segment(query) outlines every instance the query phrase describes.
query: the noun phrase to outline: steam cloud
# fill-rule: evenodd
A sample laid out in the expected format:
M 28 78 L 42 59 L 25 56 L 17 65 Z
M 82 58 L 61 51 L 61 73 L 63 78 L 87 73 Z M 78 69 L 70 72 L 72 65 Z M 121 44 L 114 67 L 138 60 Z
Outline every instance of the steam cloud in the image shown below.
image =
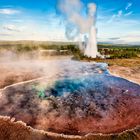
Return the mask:
M 69 39 L 72 39 L 68 37 L 70 36 L 68 34 L 67 36 L 67 32 L 71 33 L 74 32 L 75 34 L 75 36 L 73 34 L 73 38 L 76 37 L 77 35 L 77 33 L 79 33 L 83 34 L 89 32 L 91 28 L 91 26 L 93 26 L 95 22 L 95 18 L 96 6 L 94 3 L 91 3 L 87 5 L 86 10 L 83 4 L 80 0 L 70 0 L 72 1 L 66 0 L 58 0 L 60 1 L 59 5 L 59 9 L 60 9 L 62 13 L 64 13 L 66 17 L 68 22 L 66 26 L 66 37 Z M 83 9 L 85 9 L 85 11 L 83 14 Z M 77 29 L 77 32 L 74 31 Z M 87 11 L 89 12 L 86 12 Z
M 65 34 L 67 38 L 67 39 L 71 40 L 76 39 L 74 38 L 80 34 L 85 35 L 83 34 L 88 34 L 89 36 L 88 43 L 86 40 L 85 43 L 87 42 L 85 51 L 85 55 L 89 56 L 90 57 L 96 57 L 97 55 L 97 51 L 96 34 L 95 22 L 96 20 L 96 4 L 94 3 L 90 3 L 85 6 L 80 0 L 70 0 L 72 1 L 66 0 L 59 0 L 59 7 L 60 11 L 64 14 L 67 21 L 66 25 L 65 29 L 66 28 Z

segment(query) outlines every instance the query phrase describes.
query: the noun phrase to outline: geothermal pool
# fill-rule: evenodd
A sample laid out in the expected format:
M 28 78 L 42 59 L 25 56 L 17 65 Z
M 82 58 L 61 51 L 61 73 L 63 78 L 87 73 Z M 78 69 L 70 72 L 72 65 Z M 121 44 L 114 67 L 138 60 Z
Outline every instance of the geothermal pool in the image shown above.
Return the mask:
M 115 133 L 119 133 L 126 130 L 134 128 L 140 124 L 140 85 L 131 82 L 127 80 L 110 75 L 107 69 L 107 64 L 103 63 L 97 63 L 81 62 L 70 60 L 55 60 L 44 63 L 44 65 L 48 66 L 48 72 L 46 68 L 46 75 L 41 79 L 30 82 L 7 87 L 1 92 L 0 101 L 0 116 L 9 116 L 22 121 L 28 125 L 36 129 L 48 131 L 57 133 L 61 133 L 71 135 L 84 135 L 90 133 L 102 133 L 106 134 Z M 57 64 L 54 68 L 53 64 Z

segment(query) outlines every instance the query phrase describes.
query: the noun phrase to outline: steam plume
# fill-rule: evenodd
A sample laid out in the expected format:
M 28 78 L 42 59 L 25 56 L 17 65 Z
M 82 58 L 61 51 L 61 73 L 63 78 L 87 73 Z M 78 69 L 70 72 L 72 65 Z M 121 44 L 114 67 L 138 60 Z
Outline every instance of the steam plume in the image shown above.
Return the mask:
M 59 0 L 59 8 L 60 10 L 64 15 L 67 21 L 66 25 L 66 29 L 65 34 L 68 39 L 72 40 L 77 36 L 80 34 L 88 34 L 89 36 L 89 37 L 88 41 L 85 41 L 86 45 L 85 52 L 84 54 L 89 57 L 93 57 L 93 58 L 97 56 L 98 52 L 97 51 L 96 34 L 95 22 L 96 12 L 96 4 L 92 3 L 87 4 L 86 6 L 79 0 Z

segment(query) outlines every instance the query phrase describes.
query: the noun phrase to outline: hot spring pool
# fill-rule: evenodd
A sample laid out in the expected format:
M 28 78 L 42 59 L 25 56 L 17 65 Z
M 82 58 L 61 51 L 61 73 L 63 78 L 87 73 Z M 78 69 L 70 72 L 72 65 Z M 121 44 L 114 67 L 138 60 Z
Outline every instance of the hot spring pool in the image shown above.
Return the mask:
M 95 63 L 81 62 L 69 60 L 65 61 L 60 61 L 59 69 L 55 69 L 56 72 L 51 75 L 47 75 L 41 80 L 37 80 L 37 81 L 8 87 L 3 90 L 1 94 L 0 101 L 0 115 L 13 117 L 24 122 L 28 125 L 36 129 L 48 131 L 57 133 L 61 133 L 71 135 L 84 135 L 90 133 L 105 133 L 103 134 L 117 133 L 121 132 L 125 130 L 132 129 L 140 124 L 140 86 L 124 79 L 116 77 L 110 75 L 107 69 L 107 64 L 101 63 Z

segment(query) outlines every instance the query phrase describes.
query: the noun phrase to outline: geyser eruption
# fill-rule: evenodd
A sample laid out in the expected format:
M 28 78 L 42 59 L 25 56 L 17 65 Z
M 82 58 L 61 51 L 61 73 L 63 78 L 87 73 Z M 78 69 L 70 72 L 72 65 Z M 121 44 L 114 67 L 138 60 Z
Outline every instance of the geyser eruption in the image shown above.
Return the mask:
M 86 5 L 85 5 L 79 0 L 59 0 L 59 8 L 61 12 L 62 12 L 66 19 L 66 29 L 65 34 L 67 38 L 67 39 L 72 40 L 76 38 L 79 35 L 85 36 L 85 34 L 88 35 L 88 39 L 84 40 L 84 45 L 82 46 L 82 50 L 84 50 L 84 55 L 89 57 L 96 58 L 96 57 L 98 54 L 97 48 L 96 33 L 95 20 L 96 22 L 96 4 L 94 3 L 89 3 Z
M 88 57 L 96 58 L 98 54 L 97 46 L 96 33 L 96 29 L 94 26 L 90 28 L 92 29 L 90 30 L 88 42 L 87 41 L 86 48 L 84 54 Z

